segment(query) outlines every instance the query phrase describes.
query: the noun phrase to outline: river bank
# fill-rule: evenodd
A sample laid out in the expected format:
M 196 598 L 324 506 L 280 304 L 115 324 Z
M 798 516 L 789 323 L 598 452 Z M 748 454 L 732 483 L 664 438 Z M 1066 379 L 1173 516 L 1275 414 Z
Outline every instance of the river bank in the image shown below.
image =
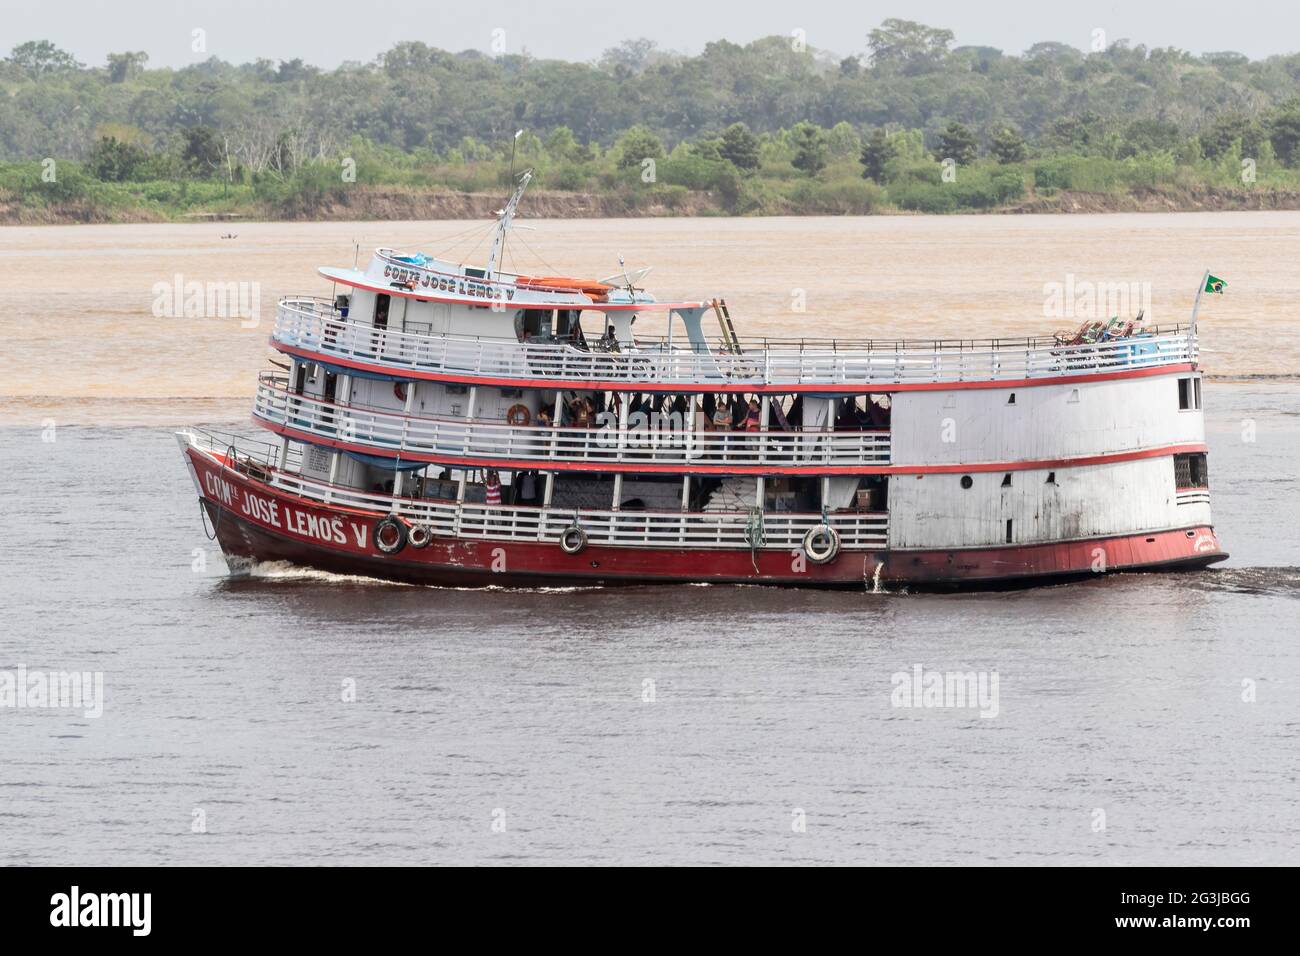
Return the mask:
M 0 191 L 0 226 L 209 222 L 449 221 L 491 218 L 503 203 L 500 192 L 464 192 L 438 187 L 360 186 L 324 196 L 296 196 L 276 202 L 253 199 L 216 202 L 197 210 L 176 208 L 150 201 L 108 203 L 82 198 L 50 202 L 29 202 L 19 193 Z M 1274 188 L 1178 187 L 1136 188 L 1128 192 L 1092 192 L 1080 190 L 1047 190 L 1032 192 L 1017 201 L 983 209 L 959 209 L 949 213 L 930 213 L 869 201 L 850 195 L 804 201 L 777 199 L 749 212 L 748 216 L 905 215 L 983 214 L 997 215 L 1202 212 L 1215 211 L 1300 210 L 1300 190 Z M 585 219 L 732 216 L 727 199 L 714 191 L 675 191 L 646 196 L 621 191 L 605 193 L 539 190 L 528 193 L 521 205 L 523 216 L 550 219 Z
M 1285 334 L 1300 286 L 1293 263 L 1300 257 L 1300 213 L 1288 211 L 928 216 L 568 218 L 541 216 L 539 203 L 504 252 L 506 269 L 527 274 L 605 276 L 618 272 L 620 253 L 630 268 L 654 266 L 646 285 L 665 302 L 725 296 L 742 342 L 781 337 L 952 339 L 1042 335 L 1078 325 L 1091 305 L 1079 296 L 1105 293 L 1105 315 L 1143 311 L 1151 324 L 1187 322 L 1201 272 L 1208 267 L 1229 282 L 1226 295 L 1204 297 L 1198 322 L 1204 372 L 1220 377 L 1290 376 L 1300 367 L 1300 344 Z M 266 342 L 281 295 L 331 294 L 317 267 L 350 265 L 381 245 L 416 250 L 470 263 L 484 261 L 491 209 L 464 207 L 486 215 L 467 224 L 464 211 L 443 219 L 16 226 L 0 229 L 0 305 L 7 322 L 6 377 L 0 389 L 0 421 L 115 422 L 125 400 L 247 402 L 250 384 L 266 366 Z M 252 296 L 252 319 L 159 315 L 156 288 L 173 288 L 179 276 L 183 282 L 243 283 Z M 191 408 L 185 420 L 211 420 L 225 409 Z M 55 356 L 77 355 L 75 372 L 56 372 Z M 638 321 L 638 331 L 649 336 L 662 331 L 649 314 Z M 1110 302 L 1112 288 L 1127 293 L 1128 301 Z

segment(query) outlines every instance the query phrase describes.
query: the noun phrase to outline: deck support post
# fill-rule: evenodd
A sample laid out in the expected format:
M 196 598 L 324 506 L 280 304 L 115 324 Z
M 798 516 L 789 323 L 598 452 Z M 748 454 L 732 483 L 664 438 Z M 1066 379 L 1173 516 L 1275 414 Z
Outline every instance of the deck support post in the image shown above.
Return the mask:
M 294 398 L 296 394 L 295 390 L 297 378 L 297 371 L 299 363 L 296 358 L 290 356 L 290 361 L 286 391 L 285 402 L 285 425 L 289 424 L 294 412 Z
M 627 433 L 630 403 L 625 396 L 619 395 L 618 433 L 616 457 L 616 461 L 623 462 L 627 443 Z
M 328 476 L 328 485 L 325 497 L 326 504 L 331 502 L 333 497 L 334 487 L 337 481 L 338 470 L 341 456 L 341 452 L 336 449 L 332 451 Z
M 468 457 L 472 440 L 472 423 L 476 414 L 477 396 L 477 386 L 471 386 L 469 390 L 464 426 L 464 440 L 461 452 Z
M 697 393 L 691 393 L 688 398 L 688 403 L 684 428 L 685 434 L 684 447 L 685 451 L 684 458 L 689 461 L 693 450 L 696 421 L 696 413 L 698 397 Z
M 679 534 L 679 543 L 685 544 L 688 530 L 688 518 L 690 498 L 691 480 L 691 476 L 687 474 L 683 476 L 683 483 L 681 501 L 681 508 L 682 516 L 678 526 Z
M 550 444 L 549 456 L 554 459 L 558 453 L 559 429 L 563 422 L 564 407 L 563 396 L 563 390 L 557 390 L 554 405 L 554 413 L 552 417 L 552 436 Z

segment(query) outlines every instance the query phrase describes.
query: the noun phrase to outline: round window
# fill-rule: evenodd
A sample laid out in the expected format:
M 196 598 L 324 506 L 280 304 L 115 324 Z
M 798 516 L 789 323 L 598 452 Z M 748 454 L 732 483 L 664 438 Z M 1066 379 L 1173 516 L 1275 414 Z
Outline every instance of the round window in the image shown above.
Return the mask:
M 972 476 L 966 475 L 961 478 L 960 482 L 962 489 L 970 489 L 973 484 Z

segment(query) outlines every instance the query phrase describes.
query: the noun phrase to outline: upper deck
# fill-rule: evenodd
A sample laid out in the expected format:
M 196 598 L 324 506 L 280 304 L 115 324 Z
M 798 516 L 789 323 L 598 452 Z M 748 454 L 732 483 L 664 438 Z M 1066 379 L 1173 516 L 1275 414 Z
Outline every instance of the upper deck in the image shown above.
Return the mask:
M 526 388 L 601 388 L 619 391 L 692 390 L 723 392 L 795 392 L 851 393 L 1011 385 L 1136 376 L 1195 366 L 1198 360 L 1196 338 L 1187 325 L 1164 326 L 1096 344 L 1062 345 L 1052 337 L 973 340 L 762 340 L 762 347 L 706 342 L 693 333 L 686 341 L 630 335 L 589 343 L 520 340 L 499 335 L 472 335 L 383 328 L 347 317 L 328 300 L 292 296 L 279 302 L 271 344 L 287 354 L 360 372 L 390 377 Z M 696 328 L 704 306 L 691 303 L 666 306 Z M 607 310 L 612 304 L 570 302 L 564 308 Z M 516 301 L 510 312 L 530 307 Z M 633 311 L 645 305 L 624 304 Z

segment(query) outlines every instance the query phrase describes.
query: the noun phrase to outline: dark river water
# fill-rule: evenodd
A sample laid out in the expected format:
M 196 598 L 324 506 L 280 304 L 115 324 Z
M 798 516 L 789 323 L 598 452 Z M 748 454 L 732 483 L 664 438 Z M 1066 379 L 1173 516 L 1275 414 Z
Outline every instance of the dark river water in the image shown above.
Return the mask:
M 1232 561 L 1202 574 L 1121 576 L 1024 591 L 946 595 L 835 593 L 732 587 L 462 591 L 399 586 L 271 566 L 233 578 L 202 531 L 194 490 L 166 429 L 61 427 L 50 443 L 35 429 L 0 429 L 0 670 L 103 672 L 102 717 L 67 708 L 0 706 L 0 863 L 610 863 L 1173 864 L 1300 863 L 1300 600 L 1300 518 L 1295 507 L 1300 454 L 1300 387 L 1259 383 L 1207 387 L 1215 523 Z M 997 681 L 996 717 L 970 707 L 897 707 L 894 675 L 969 671 Z

